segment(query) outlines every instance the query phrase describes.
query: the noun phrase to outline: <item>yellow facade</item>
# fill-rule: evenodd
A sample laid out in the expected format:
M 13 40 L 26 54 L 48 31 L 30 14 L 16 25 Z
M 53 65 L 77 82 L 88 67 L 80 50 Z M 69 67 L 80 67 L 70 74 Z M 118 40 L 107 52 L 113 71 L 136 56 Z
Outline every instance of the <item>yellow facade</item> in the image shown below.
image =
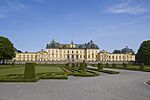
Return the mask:
M 98 59 L 97 57 L 98 61 L 135 61 L 135 55 L 134 55 L 130 53 L 120 53 L 118 54 L 110 53 L 106 51 L 102 51 L 98 53 Z
M 88 61 L 97 61 L 97 59 L 98 47 L 94 48 L 94 47 L 87 48 L 83 46 L 85 46 L 85 44 L 60 44 L 60 46 L 59 47 L 53 46 L 51 46 L 52 43 L 56 44 L 54 40 L 51 44 L 50 42 L 50 47 L 48 44 L 48 48 L 47 46 L 46 50 L 42 50 L 38 52 L 34 52 L 22 53 L 16 53 L 16 57 L 14 59 L 17 61 L 85 61 L 83 60 Z M 81 46 L 83 47 L 80 47 Z
M 14 59 L 17 61 L 39 61 L 37 62 L 44 61 L 50 61 L 48 62 L 55 61 L 72 61 L 76 62 L 85 61 L 135 61 L 135 55 L 134 55 L 131 53 L 120 53 L 116 54 L 107 52 L 103 50 L 103 51 L 98 52 L 99 50 L 98 46 L 91 41 L 86 44 L 73 44 L 73 42 L 70 44 L 60 44 L 59 42 L 55 42 L 54 40 L 47 44 L 46 50 L 42 50 L 38 52 L 32 52 L 20 53 L 16 53 L 16 57 Z M 131 50 L 127 48 L 123 49 L 128 51 Z

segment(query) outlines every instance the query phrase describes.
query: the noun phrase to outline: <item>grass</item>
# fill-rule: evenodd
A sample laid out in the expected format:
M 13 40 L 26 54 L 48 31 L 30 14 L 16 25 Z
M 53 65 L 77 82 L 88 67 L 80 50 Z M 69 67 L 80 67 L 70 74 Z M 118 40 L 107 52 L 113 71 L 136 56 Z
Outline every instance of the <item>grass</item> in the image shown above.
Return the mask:
M 63 70 L 68 73 L 68 75 L 78 76 L 85 77 L 98 76 L 99 76 L 99 73 L 93 72 L 94 71 L 82 70 L 78 70 L 77 67 L 73 68 L 71 68 L 67 66 L 63 67 Z
M 124 69 L 123 65 L 117 65 L 115 66 L 117 67 L 113 68 L 112 65 L 108 65 L 110 66 L 105 67 L 107 66 L 104 67 L 106 68 L 120 69 L 130 70 L 137 71 L 141 71 L 140 69 L 140 66 L 136 65 L 127 65 L 126 69 L 125 67 Z M 150 66 L 144 66 L 144 70 L 142 70 L 142 71 L 149 72 L 150 72 Z
M 67 66 L 63 65 L 53 64 L 37 64 L 39 65 L 35 65 L 35 67 L 36 77 L 33 79 L 25 79 L 24 75 L 25 65 L 17 65 L 13 66 L 9 65 L 0 65 L 0 82 L 35 82 L 39 80 L 40 79 L 67 79 L 67 77 L 68 75 L 79 76 L 85 77 L 90 76 L 98 76 L 99 74 L 95 72 L 89 71 L 88 70 L 82 71 L 76 69 L 72 69 Z
M 28 82 L 33 81 L 33 82 L 38 80 L 38 78 L 41 79 L 67 79 L 67 76 L 65 72 L 59 67 L 55 65 L 37 65 L 35 66 L 36 72 L 36 78 L 34 79 L 25 79 L 24 76 L 25 65 L 17 65 L 13 66 L 9 65 L 0 65 L 0 81 L 3 82 L 8 82 L 6 81 L 13 82 L 19 82 L 23 81 L 24 82 Z
M 106 70 L 99 70 L 96 68 L 88 68 L 86 69 L 91 70 L 101 72 L 111 74 L 118 74 L 120 73 L 116 71 Z

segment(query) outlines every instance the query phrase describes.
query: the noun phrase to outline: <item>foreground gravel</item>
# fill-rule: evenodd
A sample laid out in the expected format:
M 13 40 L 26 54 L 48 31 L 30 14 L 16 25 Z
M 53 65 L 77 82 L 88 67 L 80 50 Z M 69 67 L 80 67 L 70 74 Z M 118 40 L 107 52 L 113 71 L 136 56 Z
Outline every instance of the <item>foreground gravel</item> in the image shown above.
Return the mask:
M 130 71 L 122 70 L 118 70 L 116 71 L 120 71 L 120 74 L 116 75 L 104 74 L 99 73 L 102 75 L 95 77 L 88 77 L 84 78 L 80 77 L 72 77 L 72 76 L 67 80 L 40 80 L 39 82 L 33 83 L 0 83 L 0 100 L 150 100 L 150 87 L 147 86 L 143 84 L 143 81 L 150 79 L 150 73 L 146 72 Z M 110 69 L 112 70 L 116 70 L 117 69 Z

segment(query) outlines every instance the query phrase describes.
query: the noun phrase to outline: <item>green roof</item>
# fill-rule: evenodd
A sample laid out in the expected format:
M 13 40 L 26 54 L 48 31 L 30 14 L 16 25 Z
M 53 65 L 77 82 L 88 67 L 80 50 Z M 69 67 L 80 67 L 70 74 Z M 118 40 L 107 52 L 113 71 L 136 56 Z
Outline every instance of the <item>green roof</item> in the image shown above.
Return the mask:
M 72 42 L 69 44 L 59 44 L 61 43 L 54 41 L 56 40 L 52 40 L 48 45 L 47 43 L 46 49 L 56 48 L 63 49 L 99 49 L 99 47 L 95 44 L 94 44 L 92 40 L 90 42 L 83 44 L 75 44 Z M 75 45 L 75 47 L 71 47 L 71 45 Z

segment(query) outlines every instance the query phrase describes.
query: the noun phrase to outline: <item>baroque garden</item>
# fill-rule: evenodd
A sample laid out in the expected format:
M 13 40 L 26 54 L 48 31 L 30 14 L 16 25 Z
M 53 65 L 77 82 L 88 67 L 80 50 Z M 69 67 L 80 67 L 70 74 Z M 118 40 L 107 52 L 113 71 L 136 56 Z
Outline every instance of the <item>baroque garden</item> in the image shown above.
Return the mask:
M 148 72 L 150 71 L 150 67 L 148 65 L 144 65 L 143 61 L 139 61 L 137 62 L 135 58 L 136 55 L 133 50 L 128 48 L 127 46 L 124 48 L 120 50 L 116 50 L 115 49 L 113 53 L 110 53 L 104 50 L 100 50 L 100 49 L 92 40 L 87 43 L 81 44 L 76 44 L 72 42 L 69 44 L 62 44 L 53 40 L 47 44 L 45 50 L 41 49 L 43 50 L 36 52 L 22 52 L 19 50 L 14 49 L 15 56 L 14 54 L 11 58 L 9 55 L 3 57 L 3 54 L 0 61 L 1 61 L 2 65 L 0 65 L 0 81 L 3 82 L 35 82 L 39 80 L 40 79 L 67 79 L 69 75 L 70 76 L 77 76 L 84 77 L 97 76 L 102 75 L 99 73 L 115 74 L 119 74 L 119 71 L 110 70 L 113 69 L 122 69 L 129 70 L 144 71 Z M 2 48 L 1 47 L 1 52 L 6 55 L 7 54 L 6 50 L 8 50 L 13 51 L 13 44 L 7 38 L 3 37 L 2 37 L 1 41 L 7 41 L 9 46 L 4 45 L 4 49 Z M 3 45 L 3 42 L 1 42 L 1 45 Z M 9 54 L 13 54 L 11 51 Z M 111 68 L 111 69 L 104 69 L 106 68 Z M 11 46 L 12 48 L 7 48 Z

